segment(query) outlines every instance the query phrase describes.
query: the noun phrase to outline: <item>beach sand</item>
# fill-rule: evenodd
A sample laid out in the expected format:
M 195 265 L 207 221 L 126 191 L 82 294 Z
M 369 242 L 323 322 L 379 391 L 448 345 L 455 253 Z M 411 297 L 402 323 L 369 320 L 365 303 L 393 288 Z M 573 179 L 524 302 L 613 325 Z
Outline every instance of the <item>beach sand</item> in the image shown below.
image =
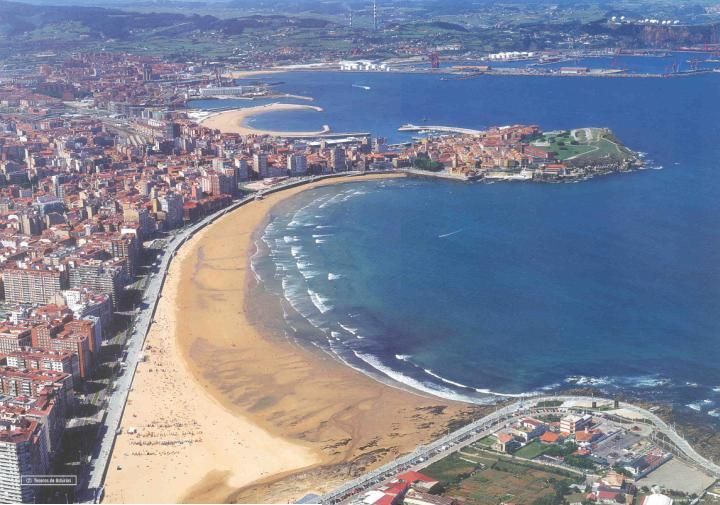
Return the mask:
M 257 129 L 247 125 L 246 123 L 248 119 L 254 116 L 275 112 L 301 110 L 310 110 L 320 112 L 324 109 L 317 106 L 298 104 L 275 103 L 253 107 L 250 107 L 226 111 L 213 114 L 199 122 L 205 127 L 219 130 L 224 133 L 235 133 L 245 135 L 268 135 L 282 137 L 301 137 L 319 135 L 330 132 L 329 126 L 324 126 L 321 130 L 313 131 L 276 131 Z
M 457 404 L 383 385 L 319 352 L 311 352 L 278 336 L 268 315 L 277 313 L 270 300 L 246 298 L 261 296 L 248 262 L 255 249 L 253 232 L 265 222 L 274 204 L 310 187 L 341 182 L 332 179 L 276 193 L 245 206 L 219 220 L 195 236 L 173 262 L 147 345 L 148 361 L 140 365 L 122 424 L 124 430 L 116 445 L 106 483 L 106 502 L 285 502 L 299 498 L 309 491 L 321 492 L 430 441 L 457 424 L 483 414 L 486 408 Z M 194 439 L 189 444 L 161 445 L 176 439 Z M 267 303 L 267 310 L 260 315 L 249 308 Z M 127 427 L 138 427 L 140 435 L 127 435 Z M 150 441 L 156 445 L 135 446 L 137 441 Z M 147 451 L 157 452 L 152 455 L 137 454 Z

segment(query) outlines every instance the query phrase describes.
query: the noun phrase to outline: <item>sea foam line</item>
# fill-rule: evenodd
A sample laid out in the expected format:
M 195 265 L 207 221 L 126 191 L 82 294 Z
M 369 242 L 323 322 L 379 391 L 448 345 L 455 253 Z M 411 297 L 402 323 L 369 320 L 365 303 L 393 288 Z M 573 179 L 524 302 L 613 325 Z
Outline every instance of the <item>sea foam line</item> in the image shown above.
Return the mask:
M 384 365 L 378 358 L 372 355 L 363 353 L 353 350 L 353 354 L 359 359 L 380 373 L 393 380 L 419 391 L 450 400 L 472 403 L 479 403 L 477 399 L 459 394 L 449 389 L 441 387 L 431 383 L 424 383 Z
M 319 294 L 311 289 L 307 289 L 307 294 L 309 295 L 312 302 L 322 314 L 324 314 L 329 311 L 333 309 L 333 306 L 328 303 L 330 299 L 323 297 Z
M 446 383 L 460 388 L 469 389 L 474 389 L 462 383 L 459 383 L 443 377 L 435 373 L 429 369 L 423 369 L 425 373 L 442 381 Z

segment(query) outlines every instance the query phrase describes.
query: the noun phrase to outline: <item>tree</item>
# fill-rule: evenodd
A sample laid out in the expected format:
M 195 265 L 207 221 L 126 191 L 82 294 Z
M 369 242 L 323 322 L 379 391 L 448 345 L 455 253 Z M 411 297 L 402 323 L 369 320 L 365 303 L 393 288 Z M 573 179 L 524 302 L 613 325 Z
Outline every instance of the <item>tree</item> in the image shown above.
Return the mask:
M 418 155 L 413 161 L 413 166 L 421 170 L 432 171 L 434 172 L 441 171 L 444 167 L 442 163 L 437 162 L 433 161 L 426 155 Z

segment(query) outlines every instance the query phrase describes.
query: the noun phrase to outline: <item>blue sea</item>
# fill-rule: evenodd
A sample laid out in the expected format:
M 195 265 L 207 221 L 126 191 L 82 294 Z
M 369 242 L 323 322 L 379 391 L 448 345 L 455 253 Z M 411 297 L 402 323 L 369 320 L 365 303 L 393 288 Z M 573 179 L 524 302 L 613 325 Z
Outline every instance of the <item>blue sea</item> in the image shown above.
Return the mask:
M 720 74 L 668 79 L 490 77 L 450 82 L 429 74 L 353 74 L 308 72 L 272 76 L 284 92 L 313 96 L 324 112 L 292 112 L 262 115 L 254 121 L 261 128 L 290 130 L 329 123 L 334 131 L 370 131 L 393 142 L 408 140 L 396 128 L 409 122 L 480 128 L 514 123 L 537 124 L 546 130 L 607 125 L 629 148 L 647 153 L 648 169 L 571 184 L 496 183 L 490 184 L 412 179 L 358 182 L 306 191 L 274 208 L 268 227 L 260 232 L 253 267 L 263 287 L 283 303 L 287 334 L 381 380 L 391 381 L 443 397 L 473 401 L 582 386 L 670 404 L 712 421 L 720 415 Z

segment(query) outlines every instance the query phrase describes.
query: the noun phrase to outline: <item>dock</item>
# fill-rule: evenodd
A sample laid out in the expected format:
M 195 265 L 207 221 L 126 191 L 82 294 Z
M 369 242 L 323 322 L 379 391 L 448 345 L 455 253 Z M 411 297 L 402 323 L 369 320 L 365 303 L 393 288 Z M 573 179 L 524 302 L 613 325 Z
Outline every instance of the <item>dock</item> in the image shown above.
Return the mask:
M 438 126 L 436 125 L 420 126 L 412 124 L 406 124 L 397 129 L 401 132 L 428 132 L 451 133 L 474 135 L 479 135 L 484 133 L 480 130 L 449 126 Z

